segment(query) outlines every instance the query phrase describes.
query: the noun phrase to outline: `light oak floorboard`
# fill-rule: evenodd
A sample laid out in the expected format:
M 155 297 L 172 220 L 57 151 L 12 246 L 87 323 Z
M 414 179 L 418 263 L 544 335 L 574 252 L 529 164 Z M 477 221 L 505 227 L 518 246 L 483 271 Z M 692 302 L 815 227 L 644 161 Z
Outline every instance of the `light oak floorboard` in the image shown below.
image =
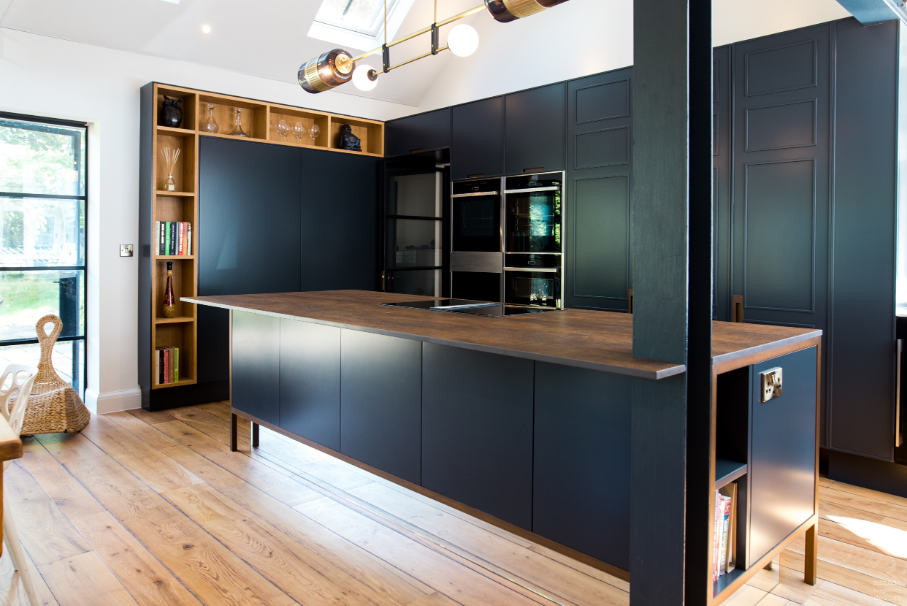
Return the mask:
M 58 600 L 60 606 L 96 606 L 100 604 L 112 606 L 136 606 L 137 603 L 95 552 L 91 551 L 86 553 L 39 566 L 38 570 Z
M 0 606 L 30 606 L 24 587 L 8 553 L 8 550 L 4 549 L 4 553 L 0 557 Z M 30 557 L 26 554 L 27 562 L 38 599 L 41 606 L 60 606 L 47 585 L 44 579 Z

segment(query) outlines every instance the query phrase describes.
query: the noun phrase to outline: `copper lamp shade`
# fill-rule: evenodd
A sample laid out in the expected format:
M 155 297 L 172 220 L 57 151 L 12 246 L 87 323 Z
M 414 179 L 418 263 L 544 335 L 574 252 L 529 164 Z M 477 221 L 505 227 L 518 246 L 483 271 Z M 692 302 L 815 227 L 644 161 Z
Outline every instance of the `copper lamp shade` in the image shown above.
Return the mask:
M 504 23 L 527 17 L 567 1 L 569 0 L 484 0 L 488 10 L 497 21 Z
M 327 91 L 352 80 L 353 66 L 352 56 L 346 51 L 341 49 L 334 49 L 318 57 L 311 59 L 298 69 L 298 81 L 301 87 L 306 91 L 313 94 Z

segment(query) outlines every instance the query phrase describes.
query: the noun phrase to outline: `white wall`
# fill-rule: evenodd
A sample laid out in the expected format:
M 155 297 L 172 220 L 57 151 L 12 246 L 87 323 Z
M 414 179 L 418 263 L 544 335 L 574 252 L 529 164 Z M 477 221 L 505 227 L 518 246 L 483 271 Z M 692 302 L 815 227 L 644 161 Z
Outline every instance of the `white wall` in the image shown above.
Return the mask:
M 404 106 L 333 93 L 309 95 L 295 85 L 201 66 L 101 48 L 0 28 L 0 111 L 85 121 L 89 123 L 89 238 L 87 386 L 86 402 L 91 408 L 106 412 L 140 406 L 137 372 L 137 289 L 139 257 L 119 258 L 120 243 L 138 243 L 139 88 L 153 81 L 384 120 L 408 113 Z
M 586 0 L 565 3 L 533 17 L 502 25 L 491 19 L 476 19 L 472 24 L 480 34 L 480 49 L 468 58 L 452 58 L 412 114 L 629 66 L 633 64 L 633 13 L 631 0 Z M 835 0 L 714 0 L 713 43 L 717 46 L 824 22 L 848 17 L 849 13 Z

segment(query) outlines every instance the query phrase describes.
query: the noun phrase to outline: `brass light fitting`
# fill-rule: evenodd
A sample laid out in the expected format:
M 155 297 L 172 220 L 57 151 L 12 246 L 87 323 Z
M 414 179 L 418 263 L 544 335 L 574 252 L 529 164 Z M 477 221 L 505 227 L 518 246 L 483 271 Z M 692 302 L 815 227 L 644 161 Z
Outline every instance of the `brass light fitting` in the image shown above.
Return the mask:
M 439 37 L 438 30 L 442 27 L 486 9 L 498 22 L 505 23 L 524 18 L 568 1 L 569 0 L 484 0 L 483 4 L 441 21 L 437 21 L 437 4 L 435 4 L 435 23 L 390 43 L 386 41 L 387 14 L 385 1 L 385 44 L 356 57 L 342 49 L 334 49 L 303 64 L 298 71 L 298 82 L 305 91 L 315 94 L 329 90 L 352 80 L 356 64 L 360 60 L 381 53 L 383 60 L 382 73 L 387 73 L 392 70 L 449 49 L 449 46 L 439 47 Z M 391 65 L 389 48 L 427 33 L 431 33 L 431 51 L 395 65 Z M 373 82 L 377 80 L 379 73 L 376 69 L 370 69 L 367 74 L 368 80 Z

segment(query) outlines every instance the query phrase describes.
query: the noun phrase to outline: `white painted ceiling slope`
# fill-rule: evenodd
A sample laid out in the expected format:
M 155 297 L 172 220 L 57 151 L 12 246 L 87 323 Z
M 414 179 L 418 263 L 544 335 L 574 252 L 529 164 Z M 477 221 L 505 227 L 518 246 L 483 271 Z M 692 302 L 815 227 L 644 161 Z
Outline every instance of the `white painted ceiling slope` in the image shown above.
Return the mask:
M 156 0 L 0 0 L 0 27 L 18 30 L 102 47 L 206 65 L 286 82 L 295 82 L 299 64 L 335 46 L 306 36 L 322 0 L 184 0 L 178 5 Z M 466 19 L 481 33 L 480 49 L 466 60 L 446 53 L 420 61 L 381 77 L 378 88 L 366 94 L 349 85 L 339 88 L 339 92 L 411 106 L 415 112 L 621 67 L 632 64 L 632 0 L 575 0 L 525 20 L 499 25 L 484 11 Z M 719 45 L 849 16 L 835 0 L 715 0 L 714 43 Z M 417 0 L 398 33 L 399 37 L 432 23 L 433 0 Z M 392 59 L 395 63 L 429 50 L 427 35 L 393 48 Z M 482 0 L 438 0 L 439 19 L 478 5 Z M 381 58 L 376 56 L 367 61 L 377 68 Z M 211 25 L 211 34 L 201 33 L 204 24 Z

